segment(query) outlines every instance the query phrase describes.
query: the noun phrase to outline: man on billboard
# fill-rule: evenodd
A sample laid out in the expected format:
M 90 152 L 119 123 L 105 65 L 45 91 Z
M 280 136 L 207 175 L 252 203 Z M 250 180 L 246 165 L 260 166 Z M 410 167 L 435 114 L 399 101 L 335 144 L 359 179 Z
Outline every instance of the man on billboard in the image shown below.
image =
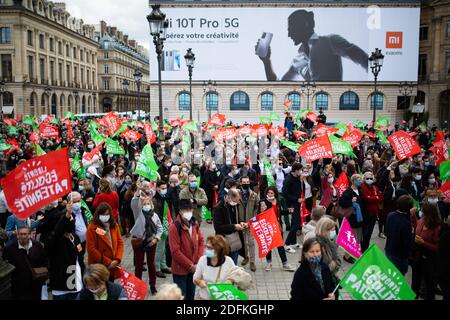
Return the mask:
M 303 79 L 313 81 L 343 81 L 343 76 L 342 57 L 348 58 L 365 69 L 368 73 L 368 54 L 356 45 L 349 42 L 341 36 L 335 34 L 324 36 L 317 35 L 314 30 L 315 26 L 314 13 L 306 10 L 297 10 L 290 15 L 288 19 L 288 35 L 293 41 L 296 46 L 300 45 L 297 56 L 295 56 L 290 68 L 287 72 L 281 79 L 283 81 L 298 81 Z M 279 80 L 272 66 L 271 57 L 270 41 L 273 35 L 269 33 L 265 33 L 256 46 L 256 53 L 264 63 L 266 75 L 268 81 L 274 81 Z

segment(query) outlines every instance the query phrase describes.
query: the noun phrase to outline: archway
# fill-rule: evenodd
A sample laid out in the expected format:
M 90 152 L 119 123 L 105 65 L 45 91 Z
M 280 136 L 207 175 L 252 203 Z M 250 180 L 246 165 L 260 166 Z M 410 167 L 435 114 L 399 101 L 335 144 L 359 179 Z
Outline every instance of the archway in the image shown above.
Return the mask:
M 82 103 L 81 110 L 82 114 L 85 114 L 86 112 L 86 98 L 84 95 L 82 98 Z
M 51 114 L 57 116 L 57 98 L 56 94 L 53 94 L 51 98 Z
M 108 97 L 105 97 L 102 102 L 103 106 L 103 111 L 104 113 L 108 113 L 112 111 L 112 99 Z
M 443 128 L 450 129 L 450 90 L 445 90 L 447 91 L 443 91 L 440 95 L 439 103 L 440 121 L 441 121 L 440 126 Z

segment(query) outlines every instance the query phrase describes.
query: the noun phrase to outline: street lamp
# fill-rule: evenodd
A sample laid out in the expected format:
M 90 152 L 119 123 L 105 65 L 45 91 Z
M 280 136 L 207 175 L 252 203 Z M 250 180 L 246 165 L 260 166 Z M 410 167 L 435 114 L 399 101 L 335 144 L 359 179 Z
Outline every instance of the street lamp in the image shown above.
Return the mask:
M 310 106 L 310 96 L 314 95 L 314 94 L 316 91 L 316 84 L 313 80 L 313 82 L 310 82 L 309 80 L 305 82 L 301 85 L 301 93 L 307 95 L 307 110 L 309 110 Z
M 399 90 L 400 94 L 404 97 L 402 104 L 400 107 L 403 107 L 403 105 L 407 103 L 407 98 L 411 96 L 413 92 L 414 86 L 413 82 L 409 82 L 405 81 L 406 82 L 400 82 L 399 86 L 400 86 Z M 405 110 L 409 108 L 409 105 L 408 108 L 403 108 L 406 109 Z M 409 99 L 408 101 L 410 102 Z
M 141 103 L 140 96 L 140 92 L 143 75 L 141 71 L 140 70 L 136 70 L 133 76 L 134 76 L 135 81 L 136 83 L 138 95 L 138 102 L 137 100 L 138 106 L 138 121 L 140 121 Z
M 122 82 L 123 90 L 125 94 L 125 101 L 128 101 L 126 95 L 128 94 L 130 83 L 127 79 L 124 79 Z M 122 111 L 126 111 L 128 112 L 129 107 L 127 104 L 126 107 L 124 107 Z M 123 102 L 122 105 L 123 107 Z
M 191 48 L 189 48 L 184 58 L 185 58 L 189 73 L 189 77 L 190 95 L 190 118 L 191 122 L 193 118 L 192 101 L 192 75 L 194 66 L 195 58 L 195 54 L 193 53 Z
M 214 93 L 216 92 L 217 82 L 215 81 L 209 80 L 206 82 L 205 80 L 203 83 L 203 88 L 204 94 L 208 93 Z M 211 120 L 211 112 L 212 114 L 211 106 L 208 106 L 208 95 L 206 95 L 206 106 L 208 109 L 208 120 Z
M 378 94 L 377 89 L 377 83 L 379 72 L 380 72 L 383 65 L 384 57 L 384 55 L 382 54 L 380 49 L 376 48 L 369 58 L 369 64 L 371 69 L 374 76 L 375 96 L 373 115 L 373 130 L 375 131 L 376 116 L 377 104 L 377 98 Z
M 149 84 L 146 88 L 147 95 L 148 101 L 148 121 L 151 122 L 151 116 L 150 118 L 151 111 L 150 96 L 150 87 Z
M 167 20 L 165 20 L 166 15 L 160 11 L 160 4 L 156 4 L 152 6 L 152 10 L 151 14 L 147 16 L 147 21 L 148 19 L 150 29 L 150 33 L 153 37 L 153 42 L 155 46 L 157 56 L 158 64 L 158 75 L 159 97 L 159 137 L 160 141 L 165 141 L 163 122 L 162 94 L 161 65 L 162 55 L 164 47 L 164 42 L 166 39 L 166 35 L 169 24 Z

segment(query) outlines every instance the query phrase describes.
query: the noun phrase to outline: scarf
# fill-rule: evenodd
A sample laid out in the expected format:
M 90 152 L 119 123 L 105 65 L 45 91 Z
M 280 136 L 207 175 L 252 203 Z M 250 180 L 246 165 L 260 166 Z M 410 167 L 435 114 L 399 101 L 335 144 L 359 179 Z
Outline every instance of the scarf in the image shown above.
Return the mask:
M 152 218 L 153 218 L 154 212 L 150 212 L 152 213 L 146 214 L 144 212 L 145 222 L 145 239 L 151 241 L 156 236 L 157 232 L 157 228 Z
M 363 221 L 363 217 L 360 205 L 356 202 L 353 203 L 353 207 L 355 210 L 355 212 L 357 220 L 358 223 L 362 223 Z
M 325 292 L 325 290 L 322 275 L 322 270 L 321 265 L 320 263 L 316 264 L 313 264 L 309 263 L 312 273 L 313 273 L 316 280 L 323 292 Z

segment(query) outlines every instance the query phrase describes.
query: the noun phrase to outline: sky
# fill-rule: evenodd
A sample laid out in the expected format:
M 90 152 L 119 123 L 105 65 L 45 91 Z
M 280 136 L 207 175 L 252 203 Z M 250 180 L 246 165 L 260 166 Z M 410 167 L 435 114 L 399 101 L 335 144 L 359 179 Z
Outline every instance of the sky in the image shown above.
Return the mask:
M 150 39 L 148 23 L 146 17 L 151 11 L 148 5 L 148 0 L 128 0 L 124 1 L 110 0 L 60 0 L 66 3 L 66 10 L 74 17 L 83 19 L 84 23 L 91 24 L 99 24 L 102 19 L 110 26 L 115 26 L 120 30 L 129 35 L 129 39 L 134 39 L 140 44 L 150 50 Z

